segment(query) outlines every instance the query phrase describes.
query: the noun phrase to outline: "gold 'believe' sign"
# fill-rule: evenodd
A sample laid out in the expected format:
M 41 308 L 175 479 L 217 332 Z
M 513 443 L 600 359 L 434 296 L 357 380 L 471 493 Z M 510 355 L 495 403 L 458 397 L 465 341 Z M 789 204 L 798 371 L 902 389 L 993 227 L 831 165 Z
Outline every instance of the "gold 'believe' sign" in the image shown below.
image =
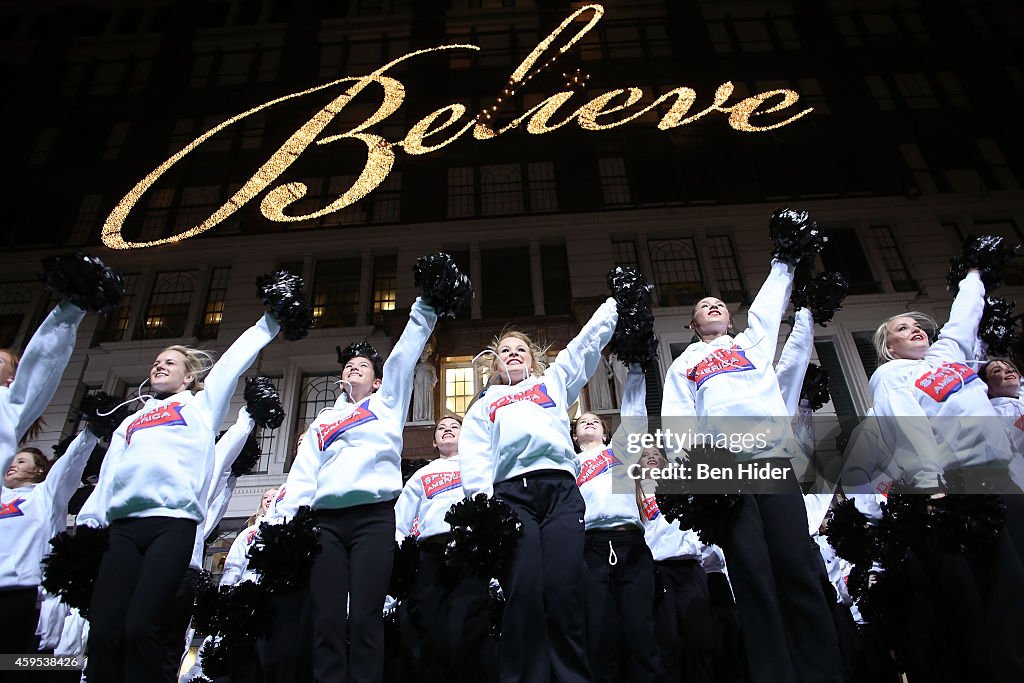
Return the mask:
M 284 183 L 269 190 L 259 207 L 267 219 L 280 222 L 303 221 L 336 212 L 360 200 L 381 184 L 393 167 L 397 147 L 414 156 L 444 148 L 471 130 L 473 138 L 484 140 L 503 135 L 525 123 L 528 134 L 549 133 L 575 120 L 581 128 L 594 131 L 611 129 L 635 120 L 664 103 L 672 101 L 657 126 L 662 131 L 693 122 L 713 112 L 727 113 L 729 125 L 740 131 L 761 132 L 787 125 L 813 111 L 809 107 L 780 122 L 761 126 L 751 123 L 751 116 L 774 113 L 793 106 L 800 98 L 797 92 L 783 88 L 756 94 L 729 106 L 725 105 L 734 88 L 730 81 L 718 86 L 711 106 L 690 115 L 697 93 L 689 87 L 675 87 L 638 110 L 626 112 L 644 96 L 640 87 L 617 88 L 599 95 L 559 121 L 551 120 L 574 94 L 573 90 L 558 91 L 496 131 L 490 124 L 490 111 L 464 120 L 468 108 L 461 104 L 452 104 L 432 112 L 411 127 L 403 140 L 394 143 L 364 131 L 392 116 L 406 98 L 403 83 L 385 74 L 397 64 L 421 54 L 449 50 L 480 50 L 477 45 L 453 44 L 412 52 L 396 59 L 365 76 L 342 78 L 264 103 L 229 119 L 200 136 L 148 174 L 120 200 L 102 226 L 102 242 L 113 249 L 136 249 L 181 241 L 210 230 L 270 186 L 311 144 L 326 145 L 345 138 L 365 144 L 367 159 L 359 176 L 343 194 L 318 210 L 304 215 L 286 215 L 284 210 L 307 194 L 307 186 L 300 182 Z M 144 242 L 124 241 L 121 231 L 126 218 L 141 196 L 173 165 L 215 134 L 251 115 L 286 101 L 344 83 L 352 85 L 302 125 L 224 204 L 200 224 L 167 238 Z M 600 4 L 583 6 L 567 18 L 528 55 L 511 76 L 503 94 L 508 97 L 556 58 L 535 67 L 543 54 L 572 23 L 590 13 L 589 21 L 558 50 L 558 55 L 567 51 L 598 23 L 605 11 Z M 384 95 L 376 111 L 347 133 L 317 138 L 352 99 L 373 82 L 381 86 Z M 768 101 L 777 97 L 782 99 L 767 107 Z

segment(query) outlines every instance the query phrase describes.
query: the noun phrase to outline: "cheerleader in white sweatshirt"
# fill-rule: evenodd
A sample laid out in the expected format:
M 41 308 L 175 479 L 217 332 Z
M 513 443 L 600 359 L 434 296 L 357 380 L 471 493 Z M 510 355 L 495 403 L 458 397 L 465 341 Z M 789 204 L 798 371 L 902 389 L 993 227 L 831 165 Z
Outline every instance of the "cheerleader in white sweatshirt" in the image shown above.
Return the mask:
M 150 369 L 149 380 L 155 395 L 147 399 L 142 409 L 122 422 L 114 433 L 95 490 L 78 516 L 78 524 L 110 527 L 110 543 L 99 570 L 90 607 L 89 677 L 105 681 L 138 681 L 155 679 L 163 651 L 157 617 L 177 591 L 194 549 L 197 528 L 207 517 L 209 492 L 215 477 L 215 437 L 241 376 L 281 328 L 269 313 L 243 334 L 210 369 L 208 354 L 177 345 L 160 352 Z
M 615 300 L 608 299 L 546 370 L 540 365 L 543 351 L 521 332 L 504 332 L 491 350 L 495 358 L 490 367 L 491 384 L 467 412 L 461 435 L 462 481 L 468 499 L 481 493 L 501 499 L 515 510 L 524 526 L 509 568 L 499 578 L 506 597 L 499 662 L 499 681 L 558 681 L 566 683 L 592 680 L 585 652 L 583 545 L 585 505 L 575 478 L 581 473 L 569 432 L 568 410 L 600 362 L 602 349 L 612 337 L 618 318 Z
M 95 435 L 86 428 L 71 442 L 64 454 L 51 465 L 39 449 L 28 448 L 18 451 L 6 473 L 3 485 L 3 503 L 0 509 L 0 532 L 4 541 L 0 546 L 0 593 L 3 597 L 3 647 L 5 652 L 23 654 L 37 652 L 36 628 L 39 618 L 38 602 L 41 580 L 41 560 L 49 551 L 49 540 L 65 528 L 69 501 L 81 483 L 81 478 L 97 440 Z
M 310 578 L 314 640 L 313 668 L 315 681 L 381 681 L 384 661 L 382 611 L 392 567 L 395 526 L 394 501 L 402 490 L 401 463 L 403 432 L 411 398 L 413 371 L 438 318 L 434 307 L 418 298 L 411 308 L 409 321 L 385 363 L 365 341 L 341 352 L 343 393 L 333 406 L 321 412 L 306 432 L 271 518 L 291 519 L 300 506 L 310 505 L 316 513 L 321 532 L 322 551 L 315 558 Z
M 990 401 L 996 413 L 1004 418 L 1001 422 L 1011 446 L 1011 458 L 1009 466 L 1010 477 L 1016 486 L 1024 491 L 1024 402 L 1021 398 L 1020 372 L 1012 362 L 1006 359 L 994 359 L 983 365 L 979 373 L 987 385 Z M 1018 555 L 1022 552 L 1018 544 Z
M 798 484 L 788 463 L 797 452 L 790 425 L 791 419 L 772 366 L 783 313 L 787 308 L 794 267 L 773 260 L 770 274 L 748 309 L 748 329 L 733 336 L 731 316 L 722 300 L 709 296 L 696 303 L 690 327 L 700 336 L 673 363 L 666 378 L 662 411 L 664 427 L 676 430 L 681 426 L 716 435 L 763 435 L 750 447 L 736 454 L 739 461 L 769 461 L 789 471 L 773 492 L 748 494 L 740 500 L 725 552 L 742 627 L 750 674 L 753 681 L 840 681 L 842 676 L 837 642 L 826 602 L 816 571 L 817 560 L 807 538 L 807 518 Z
M 583 413 L 573 424 L 573 440 L 577 447 L 580 472 L 576 480 L 586 504 L 584 557 L 587 565 L 587 590 L 586 609 L 589 659 L 596 681 L 617 681 L 625 677 L 638 681 L 656 681 L 661 674 L 661 659 L 655 633 L 654 613 L 655 579 L 653 559 L 646 543 L 635 482 L 626 474 L 628 463 L 626 443 L 618 441 L 611 447 L 612 436 L 608 424 L 595 413 Z M 638 363 L 629 367 L 621 402 L 622 418 L 646 416 L 644 372 Z M 623 428 L 636 428 L 626 423 Z
M 449 414 L 434 424 L 433 445 L 438 457 L 411 475 L 396 503 L 396 541 L 400 543 L 410 535 L 418 540 L 419 561 L 415 582 L 405 603 L 410 628 L 406 629 L 403 621 L 403 632 L 411 642 L 405 642 L 412 671 L 402 675 L 404 679 L 436 683 L 462 681 L 475 683 L 486 679 L 484 654 L 488 645 L 488 580 L 466 575 L 445 565 L 444 550 L 450 538 L 450 525 L 443 519 L 454 503 L 464 498 L 460 473 L 459 444 L 462 418 Z

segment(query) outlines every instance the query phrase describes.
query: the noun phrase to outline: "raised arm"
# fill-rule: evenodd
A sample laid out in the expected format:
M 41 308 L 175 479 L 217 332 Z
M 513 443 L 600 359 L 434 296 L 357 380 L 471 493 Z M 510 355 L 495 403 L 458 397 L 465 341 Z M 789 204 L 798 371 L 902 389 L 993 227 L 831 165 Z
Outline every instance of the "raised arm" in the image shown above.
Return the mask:
M 791 417 L 796 415 L 803 383 L 813 348 L 813 320 L 811 312 L 806 308 L 799 308 L 795 315 L 795 323 L 784 345 L 775 369 L 777 379 L 788 413 Z
M 79 433 L 69 445 L 63 455 L 56 460 L 40 487 L 43 494 L 49 502 L 54 520 L 63 530 L 63 519 L 66 518 L 69 502 L 81 483 L 81 478 L 98 439 L 90 430 L 86 429 Z
M 747 315 L 747 330 L 743 333 L 747 338 L 748 355 L 751 350 L 760 355 L 773 357 L 783 315 L 788 305 L 793 279 L 794 267 L 773 259 L 769 274 L 750 306 Z
M 205 389 L 196 396 L 203 401 L 210 414 L 211 424 L 215 430 L 224 420 L 230 399 L 236 389 L 239 379 L 253 363 L 260 352 L 279 332 L 280 326 L 270 314 L 266 313 L 258 322 L 243 333 L 225 352 L 211 369 L 204 382 Z
M 945 361 L 956 361 L 973 360 L 979 325 L 984 308 L 985 287 L 977 270 L 971 270 L 960 283 L 959 290 L 952 303 L 948 320 L 939 333 L 938 338 L 926 354 L 926 358 Z
M 287 522 L 293 518 L 300 507 L 311 505 L 317 489 L 317 480 L 320 468 L 320 460 L 315 448 L 316 438 L 308 432 L 301 443 L 286 480 L 279 491 L 274 507 L 267 513 L 267 520 L 272 522 L 283 521 Z
M 460 432 L 459 442 L 461 478 L 464 492 L 467 498 L 472 499 L 477 493 L 484 493 L 489 497 L 493 495 L 493 489 L 496 461 L 496 455 L 491 452 L 490 423 L 485 413 L 486 405 L 481 399 L 466 414 Z
M 379 392 L 380 399 L 390 406 L 397 408 L 397 412 L 403 416 L 407 415 L 412 392 L 414 369 L 432 332 L 437 320 L 437 315 L 435 309 L 418 297 L 410 309 L 409 319 L 403 332 L 385 362 L 383 368 L 383 378 Z
M 567 392 L 567 405 L 571 405 L 578 399 L 580 391 L 595 371 L 601 359 L 601 352 L 611 339 L 618 319 L 617 305 L 614 299 L 608 298 L 597 310 L 580 331 L 557 356 L 546 373 L 557 373 L 561 375 Z
M 110 445 L 102 461 L 99 475 L 96 486 L 81 508 L 76 518 L 76 526 L 89 526 L 95 528 L 108 526 L 109 522 L 107 516 L 111 494 L 111 487 L 118 463 L 123 456 L 125 443 L 123 431 L 119 428 L 112 438 Z
M 247 555 L 248 545 L 246 536 L 249 529 L 245 528 L 239 532 L 231 546 L 225 558 L 224 569 L 220 581 L 220 586 L 232 586 L 237 584 L 240 580 L 243 572 L 248 562 Z

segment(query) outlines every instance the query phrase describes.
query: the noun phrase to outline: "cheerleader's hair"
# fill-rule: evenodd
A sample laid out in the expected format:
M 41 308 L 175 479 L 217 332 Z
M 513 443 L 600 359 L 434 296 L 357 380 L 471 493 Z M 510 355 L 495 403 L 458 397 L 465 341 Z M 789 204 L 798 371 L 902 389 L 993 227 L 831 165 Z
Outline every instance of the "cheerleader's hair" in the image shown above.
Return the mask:
M 40 449 L 33 447 L 24 447 L 18 449 L 16 454 L 25 453 L 32 456 L 33 466 L 38 470 L 37 477 L 35 481 L 37 483 L 44 481 L 51 467 L 52 463 L 44 454 Z
M 925 329 L 930 341 L 934 340 L 936 333 L 939 328 L 938 323 L 930 316 L 918 311 L 910 311 L 891 316 L 882 323 L 873 334 L 872 341 L 880 364 L 896 359 L 888 352 L 888 324 L 893 320 L 900 317 L 909 317 L 921 324 Z
M 20 361 L 20 356 L 13 349 L 7 348 L 0 348 L 0 353 L 6 354 L 9 358 L 9 363 L 12 376 L 16 373 L 17 367 Z
M 493 384 L 496 379 L 506 372 L 502 364 L 498 359 L 498 348 L 501 341 L 509 337 L 515 338 L 523 342 L 529 347 L 532 358 L 531 375 L 536 376 L 542 375 L 547 366 L 546 361 L 549 345 L 543 347 L 536 343 L 525 333 L 508 324 L 502 330 L 499 335 L 495 336 L 487 349 L 490 353 L 484 352 L 477 356 L 478 369 L 487 375 L 489 384 Z
M 612 434 L 611 426 L 605 418 L 590 411 L 579 414 L 581 415 L 571 422 L 570 427 L 570 434 L 576 453 L 583 452 L 579 444 L 577 434 L 577 427 L 580 420 L 585 415 L 591 415 L 597 418 L 601 424 L 603 429 L 603 441 L 605 445 L 611 444 Z
M 185 358 L 185 363 L 188 374 L 192 374 L 195 378 L 192 384 L 189 388 L 194 394 L 204 388 L 203 380 L 213 366 L 214 362 L 212 354 L 204 350 L 189 347 L 180 345 L 173 345 L 164 349 L 164 352 L 169 351 L 174 351 L 182 354 Z

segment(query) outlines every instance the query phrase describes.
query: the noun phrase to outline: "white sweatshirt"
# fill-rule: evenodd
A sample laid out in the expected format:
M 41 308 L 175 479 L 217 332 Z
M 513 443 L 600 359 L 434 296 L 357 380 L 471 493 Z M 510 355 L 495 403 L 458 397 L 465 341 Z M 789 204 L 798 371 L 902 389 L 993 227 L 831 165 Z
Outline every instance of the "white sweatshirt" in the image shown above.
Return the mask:
M 332 407 L 322 411 L 308 430 L 294 461 L 285 485 L 280 491 L 274 514 L 270 518 L 291 519 L 300 506 L 310 505 L 315 509 L 336 509 L 394 500 L 402 490 L 401 465 L 404 427 L 410 404 L 414 369 L 437 320 L 436 310 L 418 297 L 411 308 L 408 323 L 384 364 L 382 382 L 378 390 L 357 404 L 349 402 L 347 394 L 343 393 Z
M 874 410 L 885 446 L 904 478 L 918 487 L 937 488 L 939 476 L 950 466 L 967 467 L 981 465 L 992 467 L 1009 466 L 1010 446 L 1002 429 L 993 430 L 996 414 L 987 396 L 987 388 L 970 364 L 984 304 L 984 287 L 978 273 L 972 271 L 963 280 L 951 308 L 949 319 L 922 360 L 896 359 L 880 365 L 869 381 L 874 401 Z
M 259 574 L 248 569 L 249 558 L 248 554 L 259 532 L 259 527 L 264 518 L 260 515 L 252 525 L 247 527 L 238 533 L 227 554 L 225 560 L 223 572 L 219 586 L 234 586 L 246 580 L 259 582 Z
M 256 424 L 244 405 L 239 411 L 236 421 L 215 444 L 215 456 L 214 471 L 218 475 L 208 493 L 207 514 L 203 524 L 197 526 L 196 535 L 190 565 L 191 569 L 202 570 L 205 540 L 224 517 L 237 481 L 231 470 L 232 465 L 244 446 L 249 434 Z
M 575 338 L 565 347 L 542 375 L 528 378 L 514 385 L 495 384 L 488 387 L 466 414 L 460 436 L 460 448 L 464 492 L 469 499 L 480 493 L 493 495 L 493 484 L 538 470 L 561 470 L 575 477 L 580 473 L 569 430 L 568 408 L 578 399 L 581 390 L 597 367 L 603 347 L 610 341 L 618 319 L 616 302 L 610 298 L 601 305 Z
M 665 380 L 662 416 L 676 418 L 663 423 L 663 427 L 675 431 L 690 431 L 734 438 L 743 435 L 765 434 L 764 444 L 735 454 L 739 460 L 791 457 L 795 454 L 789 413 L 781 393 L 773 365 L 782 316 L 787 306 L 793 277 L 792 267 L 774 260 L 769 275 L 749 308 L 747 329 L 734 337 L 725 335 L 710 342 L 697 341 L 689 345 L 670 367 Z
M 89 430 L 83 430 L 69 445 L 64 454 L 55 461 L 45 480 L 41 483 L 12 489 L 3 488 L 3 503 L 0 509 L 0 560 L 0 588 L 24 588 L 38 586 L 41 582 L 41 560 L 50 552 L 49 540 L 65 529 L 70 499 L 81 484 L 81 478 L 97 439 Z
M 1011 480 L 1024 491 L 1024 400 L 1019 397 L 996 397 L 989 400 L 998 415 L 1004 418 L 1001 422 L 1011 447 L 1012 455 L 1009 466 Z
M 464 499 L 459 459 L 457 454 L 449 458 L 437 458 L 415 472 L 407 481 L 395 506 L 396 526 L 396 541 L 400 542 L 410 534 L 417 538 L 429 538 L 450 532 L 450 525 L 443 519 L 454 504 Z
M 797 415 L 803 383 L 812 354 L 814 338 L 813 329 L 813 316 L 807 308 L 801 308 L 796 311 L 794 324 L 781 352 L 775 367 L 776 376 L 788 415 Z
M 577 454 L 579 469 L 577 482 L 586 505 L 585 520 L 585 530 L 592 530 L 627 525 L 643 528 L 637 501 L 636 482 L 626 474 L 629 463 L 635 462 L 637 458 L 617 455 L 627 453 L 625 443 L 616 438 L 612 446 L 602 449 L 586 450 Z M 620 405 L 622 417 L 646 417 L 646 385 L 642 366 L 633 363 L 629 368 Z M 616 437 L 625 430 L 621 429 L 616 432 Z
M 86 502 L 78 517 L 79 523 L 102 527 L 117 519 L 155 516 L 190 519 L 201 525 L 206 516 L 209 492 L 215 475 L 215 435 L 223 421 L 239 379 L 280 329 L 278 323 L 267 313 L 259 322 L 241 335 L 221 357 L 206 376 L 204 389 L 194 394 L 187 389 L 164 399 L 148 399 L 141 410 L 125 419 L 113 434 L 96 489 Z
M 20 359 L 14 379 L 10 386 L 0 386 L 0 472 L 6 473 L 17 452 L 19 442 L 33 422 L 41 416 L 53 398 L 67 364 L 74 349 L 78 327 L 85 315 L 85 311 L 67 301 L 62 301 L 53 309 L 33 335 Z
M 702 552 L 698 534 L 692 530 L 683 530 L 678 519 L 669 523 L 661 513 L 653 492 L 645 487 L 642 500 L 643 511 L 642 517 L 645 541 L 650 549 L 654 560 L 661 561 L 680 559 L 700 560 Z

